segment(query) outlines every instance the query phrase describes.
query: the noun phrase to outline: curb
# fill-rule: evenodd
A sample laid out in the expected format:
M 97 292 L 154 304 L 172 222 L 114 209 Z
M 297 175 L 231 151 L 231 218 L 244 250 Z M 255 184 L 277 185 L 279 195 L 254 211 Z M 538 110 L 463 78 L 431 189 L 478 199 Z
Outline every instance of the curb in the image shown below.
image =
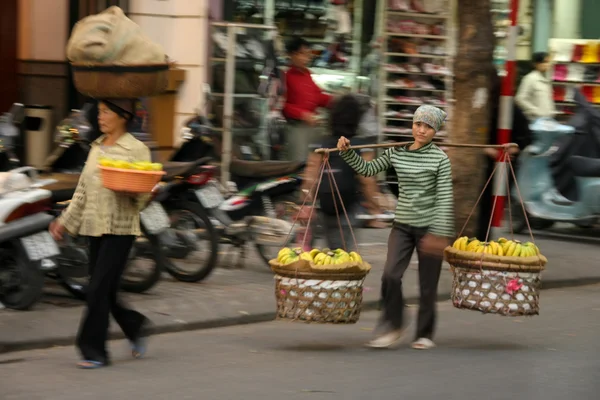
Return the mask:
M 221 319 L 217 319 L 184 323 L 173 323 L 160 326 L 154 326 L 152 330 L 152 335 L 221 328 L 228 327 L 253 324 L 274 321 L 276 316 L 275 312 L 267 312 Z M 75 334 L 68 337 L 54 337 L 8 344 L 0 344 L 0 354 L 22 351 L 45 349 L 53 347 L 68 346 L 73 345 L 75 338 Z M 584 286 L 591 285 L 600 283 L 600 277 L 596 278 L 585 278 L 566 280 L 544 282 L 541 290 L 548 290 Z M 371 311 L 379 309 L 379 300 L 364 301 L 362 311 Z M 110 340 L 118 340 L 126 338 L 122 332 L 118 332 L 110 335 Z M 450 300 L 450 293 L 438 294 L 437 302 Z M 419 298 L 414 296 L 406 299 L 406 304 L 418 304 Z

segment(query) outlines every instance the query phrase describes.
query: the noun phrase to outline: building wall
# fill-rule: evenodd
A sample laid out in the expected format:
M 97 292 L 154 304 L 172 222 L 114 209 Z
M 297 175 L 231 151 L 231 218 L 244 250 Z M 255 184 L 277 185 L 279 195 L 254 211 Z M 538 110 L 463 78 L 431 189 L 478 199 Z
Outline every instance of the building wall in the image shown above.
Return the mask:
M 552 37 L 555 38 L 574 39 L 581 38 L 581 13 L 582 9 L 581 4 L 581 0 L 554 0 L 554 12 Z
M 176 141 L 182 123 L 194 114 L 196 107 L 200 104 L 202 92 L 202 83 L 206 81 L 206 73 L 208 30 L 209 0 L 130 0 L 130 18 L 137 23 L 150 38 L 163 46 L 168 56 L 181 68 L 186 70 L 186 76 L 185 81 L 179 91 L 174 124 L 174 133 Z
M 19 101 L 33 105 L 47 105 L 53 107 L 54 111 L 53 124 L 59 121 L 68 111 L 68 67 L 66 62 L 65 51 L 68 35 L 69 0 L 18 0 L 18 75 Z

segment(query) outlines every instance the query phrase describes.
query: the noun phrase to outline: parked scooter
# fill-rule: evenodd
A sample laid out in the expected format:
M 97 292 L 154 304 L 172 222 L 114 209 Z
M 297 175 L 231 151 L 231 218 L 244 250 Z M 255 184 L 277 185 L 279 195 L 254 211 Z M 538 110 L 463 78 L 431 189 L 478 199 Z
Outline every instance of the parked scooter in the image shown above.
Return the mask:
M 568 222 L 584 228 L 594 225 L 600 216 L 600 173 L 598 156 L 588 157 L 581 155 L 568 153 L 564 154 L 565 167 L 571 179 L 575 178 L 576 190 L 575 196 L 568 198 L 558 190 L 551 169 L 557 155 L 568 142 L 567 136 L 581 136 L 580 140 L 588 137 L 594 144 L 600 132 L 600 112 L 589 105 L 579 92 L 575 95 L 579 105 L 575 115 L 567 126 L 550 119 L 541 119 L 530 125 L 535 139 L 533 143 L 521 152 L 517 180 L 528 218 L 533 228 L 547 229 L 557 222 Z M 516 188 L 512 192 L 513 203 L 511 208 L 515 232 L 524 231 L 527 226 Z M 589 148 L 584 152 L 591 156 Z
M 292 221 L 282 219 L 288 208 L 293 207 L 301 182 L 300 172 L 304 169 L 306 163 L 279 161 L 245 161 L 234 158 L 230 164 L 231 180 L 225 189 L 213 178 L 191 193 L 198 203 L 188 211 L 201 215 L 208 213 L 220 232 L 223 243 L 231 244 L 240 249 L 240 264 L 245 255 L 245 245 L 249 242 L 253 242 L 265 262 L 273 258 L 273 252 L 285 244 L 285 240 L 292 229 Z M 182 141 L 180 146 L 172 156 L 170 161 L 193 161 L 210 155 L 220 159 L 219 148 L 221 139 L 205 116 L 201 114 L 188 122 L 182 130 Z M 208 102 L 210 98 L 210 90 L 205 90 Z M 237 187 L 243 187 L 238 192 Z
M 218 235 L 208 217 L 195 216 L 193 220 L 187 219 L 179 207 L 186 201 L 178 194 L 187 192 L 189 187 L 201 185 L 212 176 L 213 171 L 204 165 L 209 159 L 191 162 L 165 163 L 163 168 L 167 173 L 163 179 L 166 184 L 161 188 L 161 192 L 149 206 L 153 208 L 165 208 L 159 213 L 171 218 L 171 226 L 160 232 L 158 240 L 148 238 L 150 242 L 154 242 L 154 248 L 164 254 L 156 255 L 156 260 L 162 260 L 164 269 L 170 274 L 180 281 L 195 282 L 206 278 L 214 268 L 218 251 Z M 62 201 L 70 199 L 90 149 L 90 144 L 95 138 L 92 131 L 85 128 L 90 118 L 85 111 L 72 113 L 68 124 L 61 124 L 57 135 L 58 147 L 48 159 L 44 167 L 45 172 L 56 178 L 60 182 L 52 187 L 56 201 Z M 152 285 L 154 275 L 150 274 L 138 287 L 131 286 L 124 278 L 124 290 L 140 291 Z M 203 244 L 208 244 L 208 255 L 205 256 L 204 248 Z M 141 224 L 150 224 L 151 219 Z M 72 135 L 76 131 L 84 134 Z M 170 215 L 165 214 L 166 208 Z M 74 131 L 71 127 L 77 127 Z
M 85 116 L 92 106 L 86 105 L 81 111 L 75 110 L 57 126 L 56 142 L 57 146 L 46 161 L 40 176 L 46 179 L 43 187 L 50 196 L 47 210 L 56 217 L 65 208 L 72 197 L 89 152 L 92 138 L 92 128 Z M 124 290 L 137 293 L 145 292 L 156 284 L 160 278 L 162 270 L 170 265 L 169 261 L 165 256 L 158 237 L 169 224 L 167 215 L 159 204 L 151 203 L 141 214 L 143 236 L 137 239 L 133 246 L 129 264 L 123 276 L 120 287 Z M 57 269 L 46 274 L 55 279 L 67 290 L 78 298 L 83 298 L 87 284 L 88 274 L 87 248 L 85 238 L 76 238 L 65 234 L 65 240 L 59 243 L 60 253 Z M 139 262 L 144 260 L 150 261 L 150 265 L 145 268 L 135 268 Z
M 44 212 L 51 202 L 51 192 L 40 188 L 49 182 L 37 180 L 37 171 L 30 167 L 23 167 L 7 172 L 0 173 L 0 303 L 9 308 L 23 310 L 30 308 L 41 297 L 44 284 L 44 273 L 51 273 L 57 266 L 53 259 L 60 253 L 58 247 L 48 232 L 48 227 L 53 217 Z

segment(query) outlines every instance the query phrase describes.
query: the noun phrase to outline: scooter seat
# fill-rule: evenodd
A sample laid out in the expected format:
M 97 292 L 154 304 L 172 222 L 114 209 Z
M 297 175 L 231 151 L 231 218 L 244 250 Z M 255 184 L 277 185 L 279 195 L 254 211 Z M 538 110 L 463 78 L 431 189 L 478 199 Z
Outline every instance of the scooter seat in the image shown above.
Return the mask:
M 162 180 L 165 181 L 171 181 L 178 177 L 183 177 L 191 175 L 197 167 L 197 162 L 170 162 L 163 163 L 163 169 L 166 173 Z
M 46 179 L 55 179 L 57 182 L 44 186 L 43 188 L 52 192 L 52 202 L 60 202 L 70 200 L 74 193 L 78 183 L 80 175 L 78 174 L 52 173 L 48 174 L 41 174 L 39 178 Z
M 576 176 L 581 177 L 600 177 L 600 159 L 580 156 L 571 156 L 569 160 L 572 169 Z
M 234 159 L 230 165 L 230 171 L 232 175 L 247 178 L 268 178 L 284 176 L 296 173 L 302 170 L 306 164 L 305 162 L 289 161 L 249 161 Z

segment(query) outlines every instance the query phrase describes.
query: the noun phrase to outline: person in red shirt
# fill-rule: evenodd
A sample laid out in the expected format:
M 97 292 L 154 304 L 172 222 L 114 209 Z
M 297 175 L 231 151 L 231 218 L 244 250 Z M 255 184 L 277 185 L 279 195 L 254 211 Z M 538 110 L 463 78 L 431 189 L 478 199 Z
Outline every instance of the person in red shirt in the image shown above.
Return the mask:
M 285 144 L 285 158 L 291 161 L 306 161 L 308 154 L 308 145 L 323 136 L 323 131 L 319 126 L 319 119 L 317 113 L 319 107 L 325 108 L 329 106 L 333 96 L 324 93 L 313 80 L 308 66 L 313 57 L 310 45 L 304 38 L 294 37 L 286 46 L 292 64 L 286 74 L 286 101 L 282 112 L 288 122 Z

